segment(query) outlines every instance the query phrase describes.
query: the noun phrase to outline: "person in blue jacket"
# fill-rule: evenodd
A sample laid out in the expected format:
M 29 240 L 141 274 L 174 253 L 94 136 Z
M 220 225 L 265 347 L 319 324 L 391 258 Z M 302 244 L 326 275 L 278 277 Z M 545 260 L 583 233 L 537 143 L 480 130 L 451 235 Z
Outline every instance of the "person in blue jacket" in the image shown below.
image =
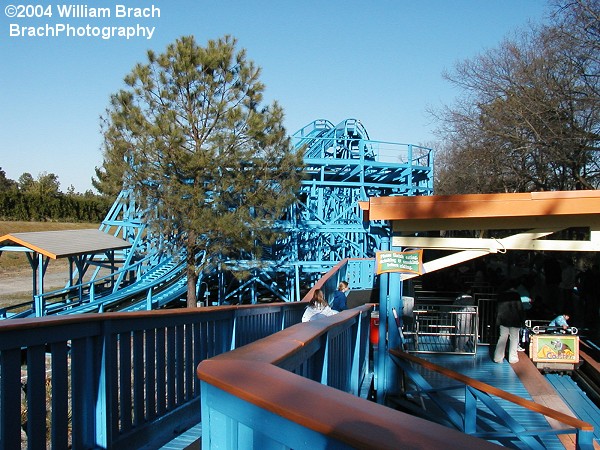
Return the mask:
M 567 321 L 570 319 L 570 316 L 566 314 L 562 314 L 553 319 L 549 324 L 549 327 L 558 327 L 564 329 L 562 330 L 566 330 L 569 326 Z
M 333 300 L 331 304 L 332 309 L 339 312 L 347 309 L 347 303 L 346 292 L 350 290 L 349 285 L 346 281 L 341 281 L 338 286 L 338 290 L 334 294 Z

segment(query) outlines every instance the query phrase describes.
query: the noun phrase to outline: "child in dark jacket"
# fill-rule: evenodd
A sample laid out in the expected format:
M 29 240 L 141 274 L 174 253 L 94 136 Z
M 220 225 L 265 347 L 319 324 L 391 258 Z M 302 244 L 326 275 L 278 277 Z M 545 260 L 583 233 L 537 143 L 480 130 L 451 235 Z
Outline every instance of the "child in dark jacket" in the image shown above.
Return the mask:
M 347 301 L 346 292 L 349 291 L 349 284 L 345 281 L 341 281 L 338 286 L 338 290 L 335 291 L 333 299 L 331 306 L 332 309 L 339 312 L 345 310 L 347 307 Z

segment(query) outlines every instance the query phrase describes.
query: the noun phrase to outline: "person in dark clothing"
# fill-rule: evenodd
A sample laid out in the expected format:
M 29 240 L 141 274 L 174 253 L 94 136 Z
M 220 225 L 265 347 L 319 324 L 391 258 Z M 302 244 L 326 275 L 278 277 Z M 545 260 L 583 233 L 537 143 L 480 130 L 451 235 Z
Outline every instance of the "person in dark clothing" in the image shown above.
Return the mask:
M 345 281 L 341 281 L 338 286 L 338 290 L 334 294 L 333 300 L 331 304 L 332 309 L 339 312 L 345 310 L 347 307 L 347 303 L 346 292 L 349 291 L 349 284 Z
M 498 298 L 497 323 L 500 328 L 500 335 L 494 353 L 494 362 L 498 363 L 502 363 L 505 355 L 507 340 L 510 339 L 509 348 L 509 361 L 512 365 L 518 361 L 519 331 L 523 325 L 524 319 L 524 312 L 521 299 L 519 293 L 512 288 L 499 294 Z

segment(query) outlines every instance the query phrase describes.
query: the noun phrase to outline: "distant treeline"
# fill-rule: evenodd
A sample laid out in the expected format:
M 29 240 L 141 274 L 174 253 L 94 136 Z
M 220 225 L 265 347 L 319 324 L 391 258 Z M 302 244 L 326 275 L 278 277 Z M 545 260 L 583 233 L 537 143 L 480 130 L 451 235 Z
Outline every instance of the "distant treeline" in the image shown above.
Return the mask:
M 42 172 L 35 178 L 29 173 L 23 173 L 16 181 L 6 177 L 4 170 L 0 166 L 0 220 L 7 221 L 43 221 L 99 223 L 105 218 L 112 204 L 115 199 L 95 194 L 90 189 L 83 194 L 75 192 L 74 186 L 69 186 L 66 193 L 60 191 L 60 185 L 57 174 Z
M 51 195 L 38 194 L 29 192 L 25 193 L 15 190 L 0 191 L 0 220 L 41 221 L 80 222 L 99 223 L 104 219 L 114 201 L 114 199 L 88 193 L 84 194 L 71 194 L 55 193 Z

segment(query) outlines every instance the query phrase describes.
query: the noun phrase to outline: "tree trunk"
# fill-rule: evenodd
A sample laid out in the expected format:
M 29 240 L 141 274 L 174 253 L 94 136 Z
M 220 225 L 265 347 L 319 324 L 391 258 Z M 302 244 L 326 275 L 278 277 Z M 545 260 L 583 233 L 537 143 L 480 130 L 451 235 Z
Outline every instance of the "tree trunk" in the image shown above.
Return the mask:
M 198 279 L 198 275 L 196 271 L 196 249 L 195 242 L 196 234 L 190 231 L 187 238 L 188 245 L 186 251 L 187 281 L 187 308 L 195 308 L 197 305 L 197 295 L 196 286 Z
M 190 266 L 188 262 L 187 271 L 187 308 L 195 308 L 197 305 L 197 296 L 196 287 L 198 276 L 196 273 L 195 266 L 193 265 Z

